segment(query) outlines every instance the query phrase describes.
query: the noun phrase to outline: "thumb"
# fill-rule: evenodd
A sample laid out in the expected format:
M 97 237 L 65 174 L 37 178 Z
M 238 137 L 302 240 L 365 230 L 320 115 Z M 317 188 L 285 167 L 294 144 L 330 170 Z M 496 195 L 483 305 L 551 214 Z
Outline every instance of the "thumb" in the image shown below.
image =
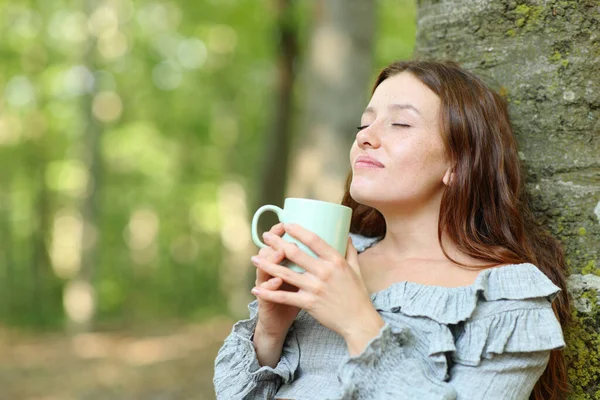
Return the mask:
M 360 269 L 358 261 L 358 253 L 352 242 L 351 238 L 349 236 L 348 241 L 347 248 L 345 257 L 346 261 L 355 272 L 360 276 L 361 276 L 360 271 Z

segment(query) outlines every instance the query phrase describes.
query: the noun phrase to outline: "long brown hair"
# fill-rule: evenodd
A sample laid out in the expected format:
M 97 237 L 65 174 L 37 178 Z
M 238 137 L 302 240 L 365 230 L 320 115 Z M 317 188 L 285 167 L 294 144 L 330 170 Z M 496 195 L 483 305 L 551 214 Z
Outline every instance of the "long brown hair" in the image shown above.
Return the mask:
M 438 240 L 446 257 L 460 265 L 465 266 L 449 257 L 442 244 L 442 231 L 446 233 L 462 252 L 479 259 L 496 264 L 505 264 L 529 262 L 535 265 L 562 290 L 553 303 L 553 309 L 563 328 L 570 322 L 571 315 L 566 284 L 566 264 L 560 243 L 552 237 L 535 221 L 524 187 L 523 171 L 504 98 L 473 74 L 461 68 L 456 62 L 413 60 L 394 62 L 379 73 L 372 92 L 386 79 L 402 72 L 409 72 L 438 95 L 441 101 L 441 134 L 453 165 L 454 178 L 442 196 L 438 229 Z M 562 351 L 553 349 L 546 369 L 534 388 L 530 399 L 541 400 L 565 399 L 568 390 L 566 363 Z M 351 170 L 346 182 L 343 204 L 353 209 L 351 232 L 373 237 L 385 236 L 386 228 L 384 217 L 375 209 L 358 203 L 350 196 Z

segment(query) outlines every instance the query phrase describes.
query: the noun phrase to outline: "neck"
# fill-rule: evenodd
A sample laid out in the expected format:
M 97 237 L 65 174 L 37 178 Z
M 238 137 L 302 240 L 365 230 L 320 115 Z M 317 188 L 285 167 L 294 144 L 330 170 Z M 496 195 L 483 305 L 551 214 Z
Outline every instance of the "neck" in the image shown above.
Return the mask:
M 447 260 L 438 241 L 438 226 L 442 193 L 440 193 L 429 201 L 416 206 L 408 206 L 402 207 L 398 205 L 378 208 L 385 219 L 386 227 L 386 235 L 378 245 L 379 251 L 396 260 L 418 259 L 425 260 Z M 459 262 L 464 259 L 448 236 L 443 231 L 442 242 L 447 254 Z

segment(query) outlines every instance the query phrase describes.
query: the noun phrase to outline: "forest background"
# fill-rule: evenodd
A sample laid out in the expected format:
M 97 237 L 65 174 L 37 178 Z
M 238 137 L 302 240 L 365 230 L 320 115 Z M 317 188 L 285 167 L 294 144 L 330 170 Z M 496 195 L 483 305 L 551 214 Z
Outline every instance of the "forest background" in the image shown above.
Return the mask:
M 339 202 L 348 168 L 348 152 L 377 71 L 392 61 L 418 55 L 455 59 L 481 75 L 509 100 L 525 162 L 530 168 L 529 182 L 540 219 L 565 244 L 573 277 L 570 282 L 576 301 L 577 338 L 568 357 L 578 399 L 599 398 L 600 365 L 592 349 L 598 346 L 598 220 L 600 214 L 598 142 L 600 102 L 590 68 L 579 70 L 581 54 L 567 46 L 563 34 L 575 31 L 583 47 L 600 58 L 597 35 L 600 11 L 592 1 L 441 1 L 379 0 L 375 1 L 209 0 L 190 2 L 179 0 L 0 0 L 0 343 L 0 399 L 211 399 L 213 358 L 234 321 L 245 316 L 254 270 L 248 259 L 256 250 L 250 239 L 250 220 L 258 205 L 283 203 L 284 197 L 307 197 Z M 543 89 L 553 90 L 565 107 L 585 98 L 590 114 L 563 112 L 572 147 L 539 142 L 523 128 L 536 110 L 551 102 L 538 91 L 536 96 L 513 82 L 521 71 L 518 63 L 503 71 L 503 49 L 543 36 L 550 41 L 548 52 L 534 62 L 531 71 L 557 74 Z M 547 157 L 558 157 L 574 169 L 551 165 Z M 499 17 L 493 30 L 484 22 L 492 12 Z M 551 178 L 563 172 L 559 178 L 572 184 L 558 187 Z M 545 33 L 552 17 L 559 28 Z M 471 38 L 482 46 L 464 47 Z M 585 125 L 587 133 L 569 128 Z M 263 228 L 276 221 L 265 218 Z

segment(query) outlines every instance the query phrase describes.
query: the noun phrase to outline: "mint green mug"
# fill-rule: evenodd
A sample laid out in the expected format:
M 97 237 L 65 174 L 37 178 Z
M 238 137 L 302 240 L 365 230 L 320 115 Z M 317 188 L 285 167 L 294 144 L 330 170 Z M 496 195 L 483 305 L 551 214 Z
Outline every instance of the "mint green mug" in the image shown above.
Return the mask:
M 274 205 L 266 205 L 259 208 L 254 215 L 252 221 L 252 238 L 255 244 L 261 248 L 268 247 L 260 239 L 257 231 L 258 221 L 262 213 L 266 211 L 272 211 L 277 215 L 280 222 L 297 224 L 316 234 L 339 252 L 343 257 L 346 252 L 352 213 L 352 209 L 339 204 L 304 198 L 286 198 L 283 209 Z M 318 258 L 308 247 L 286 233 L 281 237 L 287 241 L 296 244 L 302 250 L 313 257 Z M 299 273 L 303 273 L 304 269 L 288 260 L 284 260 L 283 265 Z

